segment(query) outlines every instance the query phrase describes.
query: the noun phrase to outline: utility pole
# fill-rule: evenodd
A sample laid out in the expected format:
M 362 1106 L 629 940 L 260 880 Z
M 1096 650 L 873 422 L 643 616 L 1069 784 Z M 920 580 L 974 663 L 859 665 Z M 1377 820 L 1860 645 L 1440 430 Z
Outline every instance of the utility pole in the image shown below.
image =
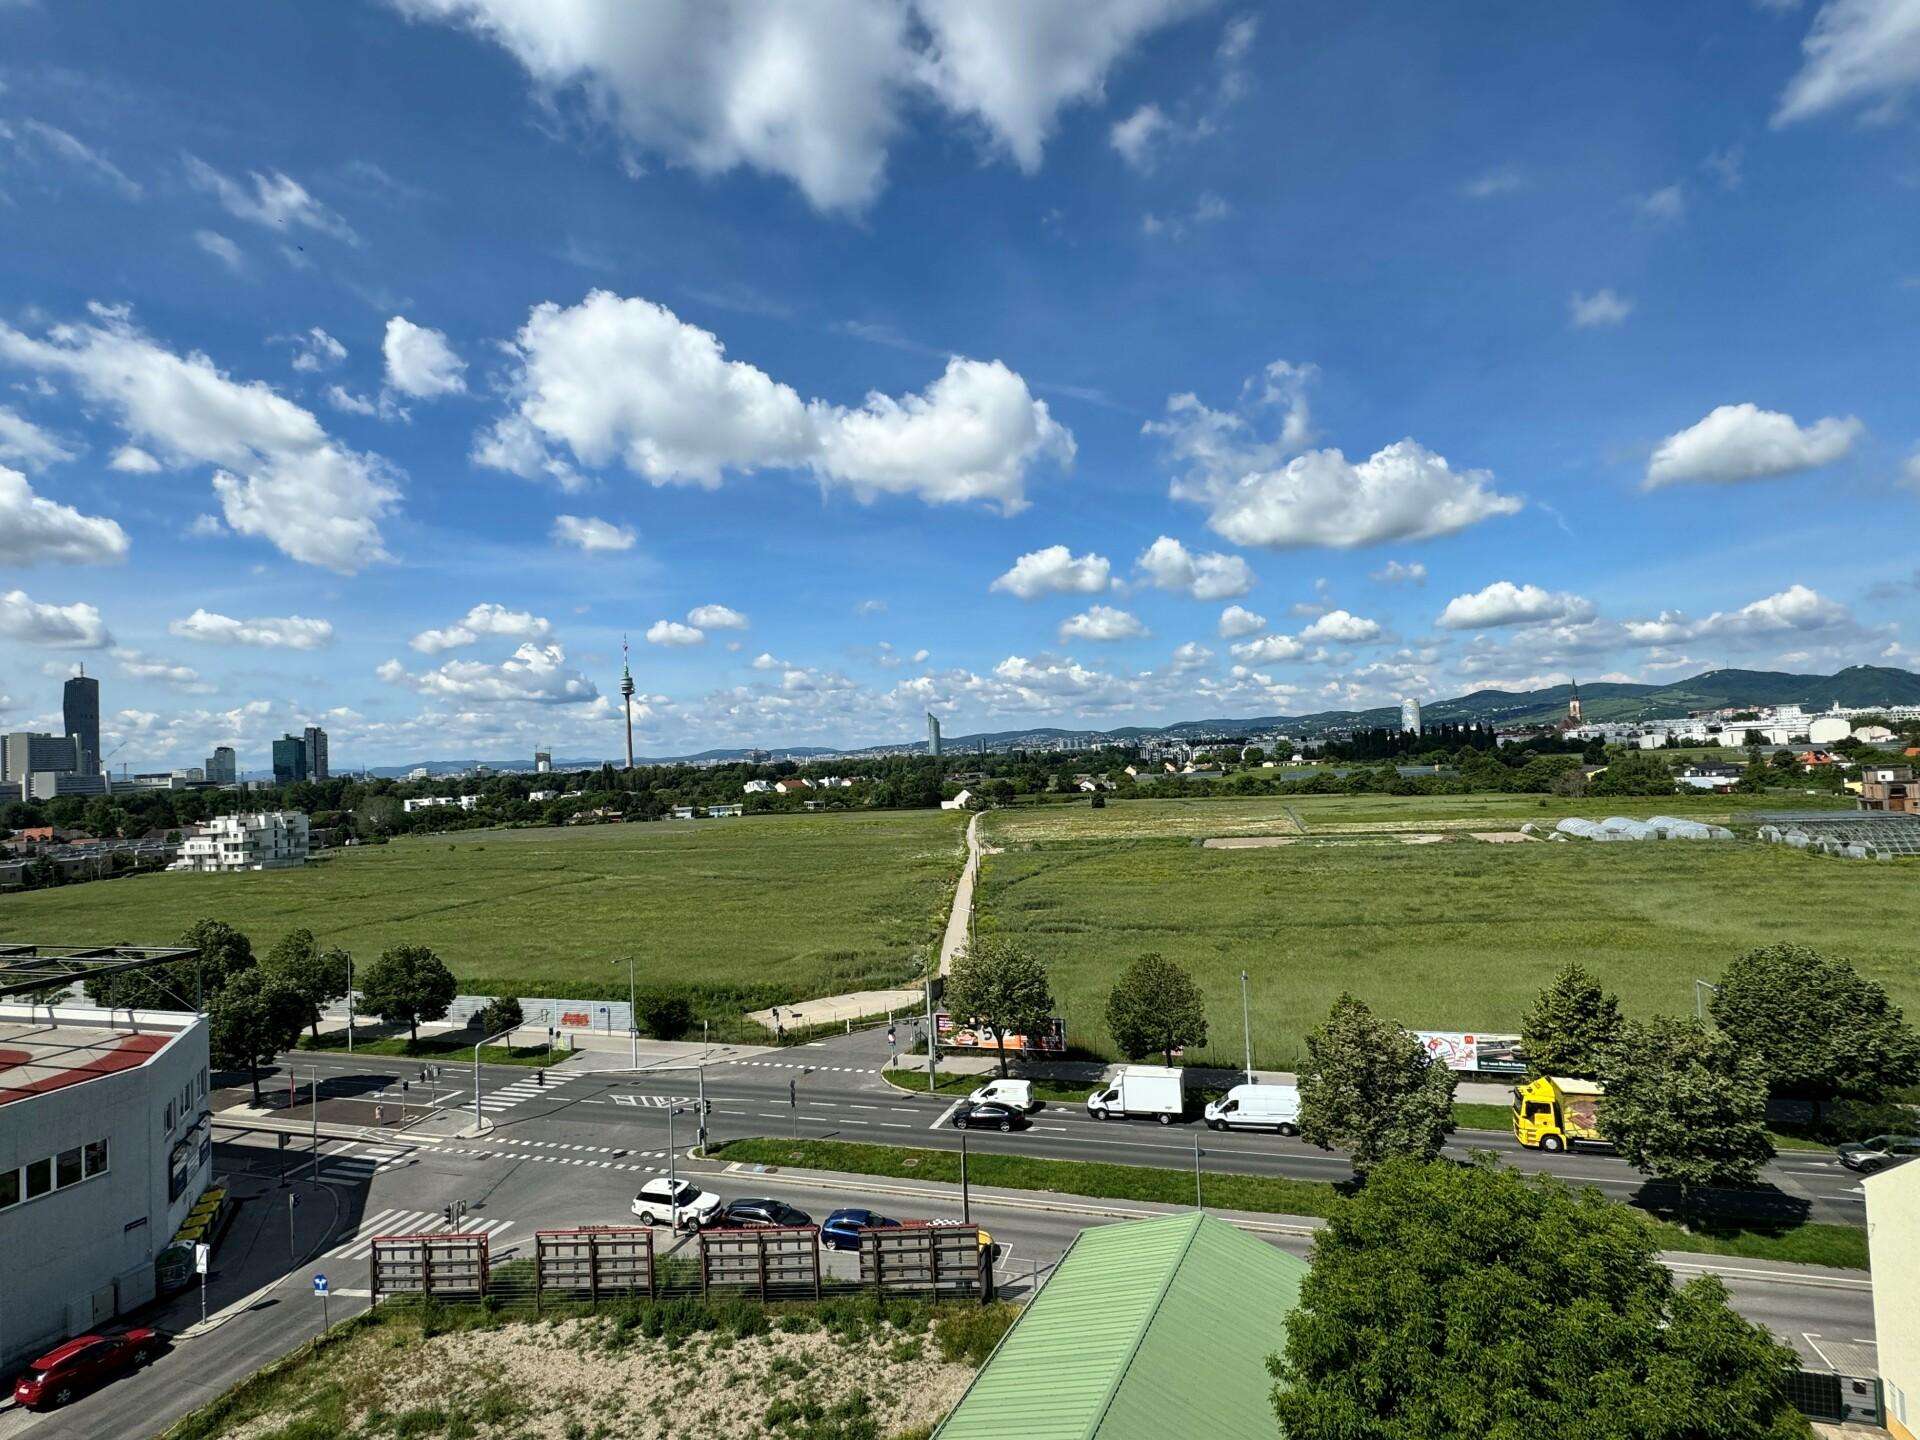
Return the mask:
M 348 986 L 347 999 L 349 1011 L 347 1035 L 347 1051 L 350 1056 L 353 1052 L 355 1016 L 353 974 L 353 960 L 350 951 L 347 958 L 348 972 Z
M 635 1001 L 635 983 L 634 956 L 630 953 L 628 958 L 629 978 L 629 1021 L 628 1025 L 630 1041 L 630 1068 L 637 1070 L 637 1031 Z
M 961 1181 L 963 1212 L 963 1224 L 971 1224 L 970 1203 L 970 1190 L 968 1178 L 968 1130 L 962 1126 L 960 1133 L 961 1141 Z
M 1254 1084 L 1254 1077 L 1251 1056 L 1249 990 L 1248 972 L 1243 969 L 1240 974 L 1243 996 L 1243 1032 L 1245 1039 L 1245 1066 L 1247 1083 Z
M 928 1051 L 927 1074 L 928 1092 L 931 1096 L 936 1091 L 935 1072 L 937 1061 L 937 1043 L 931 992 L 931 972 L 925 979 L 926 992 L 926 1035 Z

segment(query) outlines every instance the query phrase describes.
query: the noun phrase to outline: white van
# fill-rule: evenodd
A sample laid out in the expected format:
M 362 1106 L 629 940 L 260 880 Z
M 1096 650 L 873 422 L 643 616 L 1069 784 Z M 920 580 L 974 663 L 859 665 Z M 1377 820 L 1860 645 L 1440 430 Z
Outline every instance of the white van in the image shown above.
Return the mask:
M 1039 1107 L 1033 1095 L 1032 1081 L 1025 1079 L 999 1078 L 977 1089 L 968 1096 L 969 1103 L 997 1103 L 1009 1106 L 1024 1112 L 1031 1112 Z
M 1241 1084 L 1230 1089 L 1225 1096 L 1208 1104 L 1204 1111 L 1205 1121 L 1212 1130 L 1273 1128 L 1283 1135 L 1297 1135 L 1300 1106 L 1299 1092 L 1296 1086 L 1273 1084 Z

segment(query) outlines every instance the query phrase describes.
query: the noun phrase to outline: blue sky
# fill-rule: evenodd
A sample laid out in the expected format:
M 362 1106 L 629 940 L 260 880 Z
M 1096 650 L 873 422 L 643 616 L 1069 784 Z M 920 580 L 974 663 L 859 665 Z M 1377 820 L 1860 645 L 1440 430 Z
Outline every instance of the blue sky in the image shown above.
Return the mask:
M 255 767 L 283 728 L 325 723 L 338 766 L 443 755 L 616 754 L 620 639 L 631 636 L 643 752 L 911 738 L 931 707 L 950 731 L 1284 713 L 1598 677 L 1662 680 L 1725 664 L 1809 670 L 1914 660 L 1916 506 L 1920 0 L 1566 6 L 937 0 L 621 4 L 621 0 L 393 0 L 168 6 L 0 2 L 0 728 L 57 728 L 58 679 L 80 664 L 100 677 L 115 765 L 191 764 L 224 742 Z

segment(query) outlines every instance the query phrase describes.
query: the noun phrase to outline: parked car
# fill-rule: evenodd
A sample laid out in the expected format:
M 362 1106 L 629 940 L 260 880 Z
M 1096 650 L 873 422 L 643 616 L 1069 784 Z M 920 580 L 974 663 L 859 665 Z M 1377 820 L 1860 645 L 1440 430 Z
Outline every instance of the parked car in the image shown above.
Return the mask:
M 1010 1079 L 996 1079 L 972 1092 L 967 1098 L 972 1104 L 999 1103 L 1024 1112 L 1031 1112 L 1040 1108 L 1040 1102 L 1035 1099 L 1031 1080 Z
M 630 1206 L 631 1212 L 644 1224 L 669 1223 L 678 1228 L 699 1228 L 713 1224 L 722 1212 L 723 1202 L 717 1194 L 701 1190 L 688 1181 L 658 1177 L 644 1183 Z
M 725 1206 L 721 1223 L 730 1228 L 803 1227 L 813 1224 L 811 1217 L 805 1212 L 785 1202 L 767 1198 L 741 1198 Z
M 820 1232 L 821 1243 L 830 1249 L 856 1251 L 861 1247 L 861 1231 L 865 1229 L 899 1228 L 901 1222 L 868 1209 L 858 1208 L 842 1208 L 831 1213 L 822 1224 Z
M 1002 1102 L 967 1103 L 954 1112 L 952 1123 L 956 1128 L 983 1128 L 1007 1132 L 1017 1128 L 1026 1128 L 1030 1123 L 1024 1112 Z
M 35 1360 L 17 1380 L 12 1393 L 16 1402 L 26 1408 L 49 1408 L 68 1403 L 84 1391 L 148 1362 L 161 1348 L 161 1337 L 154 1329 L 139 1327 L 111 1334 L 89 1334 L 71 1339 Z
M 1920 1137 L 1908 1135 L 1879 1135 L 1862 1141 L 1843 1144 L 1836 1149 L 1838 1158 L 1845 1167 L 1865 1173 L 1872 1173 L 1920 1155 Z

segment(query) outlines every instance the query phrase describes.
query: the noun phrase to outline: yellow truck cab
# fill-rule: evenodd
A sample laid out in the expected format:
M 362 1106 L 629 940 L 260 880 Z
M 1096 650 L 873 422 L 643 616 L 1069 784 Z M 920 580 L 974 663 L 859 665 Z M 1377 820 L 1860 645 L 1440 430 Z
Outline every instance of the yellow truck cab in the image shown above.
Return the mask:
M 1515 1139 L 1524 1147 L 1559 1153 L 1578 1145 L 1607 1145 L 1598 1125 L 1598 1112 L 1605 1092 L 1599 1084 L 1586 1080 L 1550 1076 L 1535 1078 L 1514 1087 L 1513 1120 Z

